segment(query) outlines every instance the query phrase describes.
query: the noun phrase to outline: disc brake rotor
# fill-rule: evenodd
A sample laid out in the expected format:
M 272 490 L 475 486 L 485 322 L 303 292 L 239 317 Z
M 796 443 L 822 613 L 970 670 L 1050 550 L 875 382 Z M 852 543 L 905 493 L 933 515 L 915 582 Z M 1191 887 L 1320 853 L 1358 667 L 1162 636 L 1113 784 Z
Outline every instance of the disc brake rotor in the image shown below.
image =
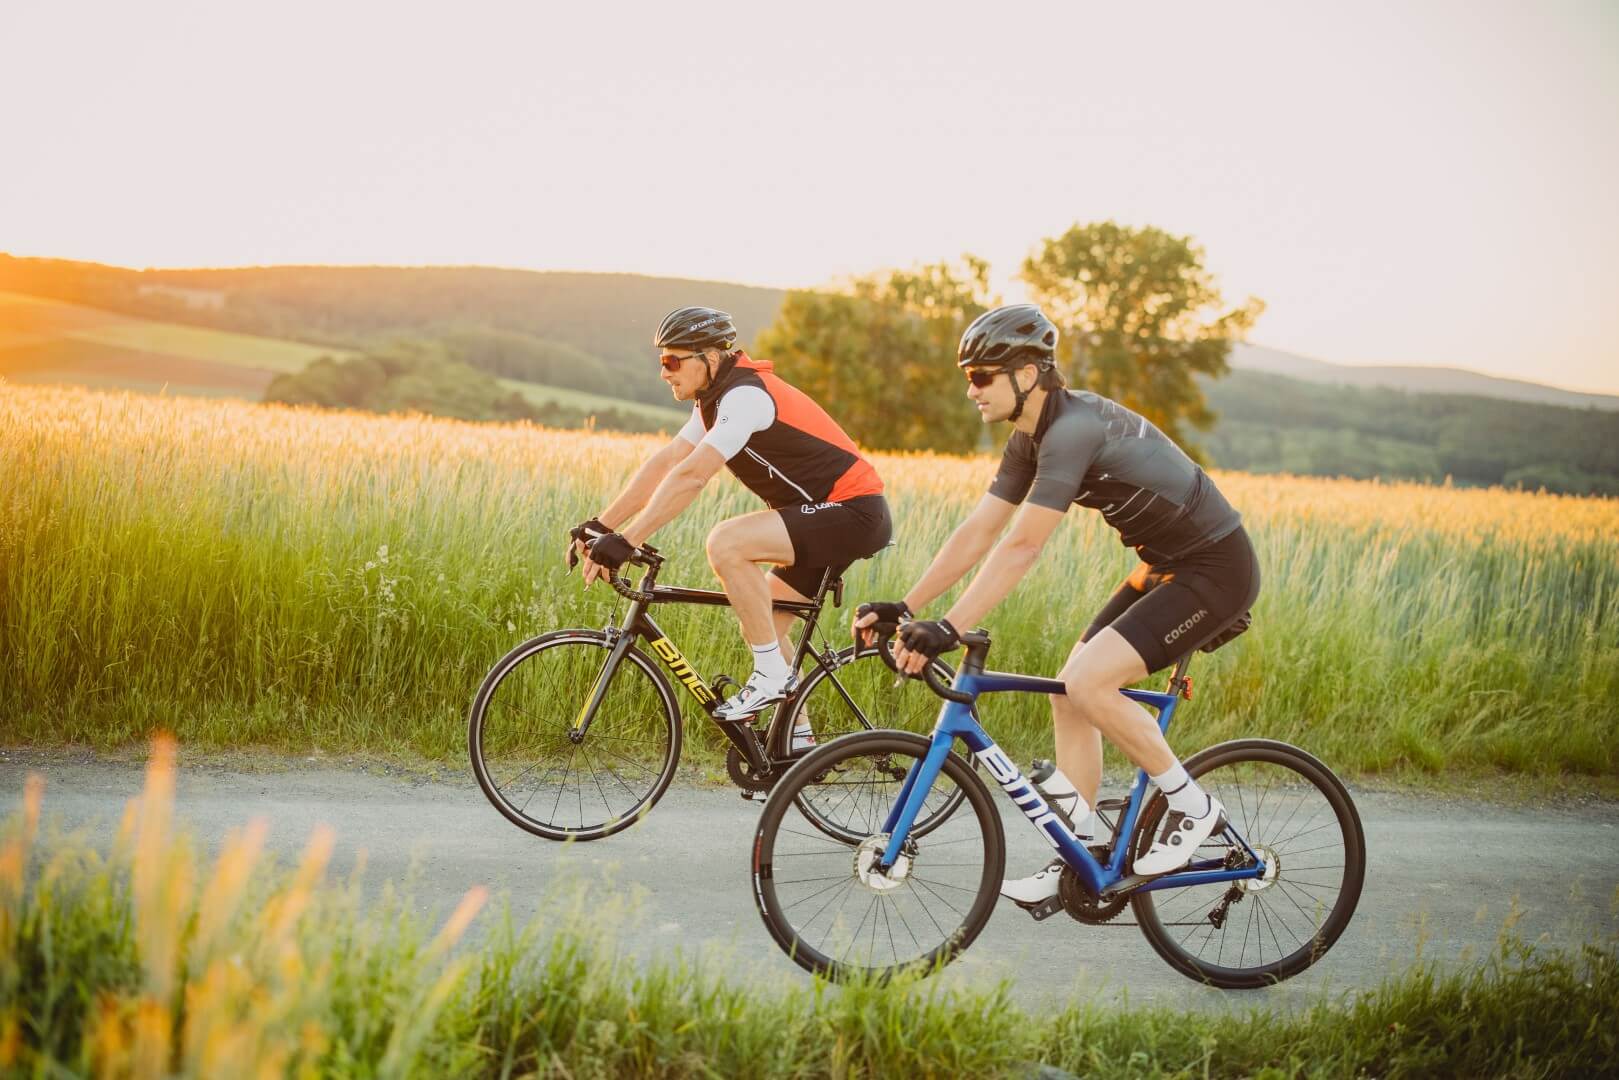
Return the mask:
M 906 884 L 912 868 L 914 852 L 909 844 L 905 845 L 896 861 L 885 875 L 875 867 L 887 847 L 890 839 L 886 833 L 867 837 L 856 849 L 854 855 L 855 874 L 861 883 L 875 892 L 886 893 L 902 887 Z

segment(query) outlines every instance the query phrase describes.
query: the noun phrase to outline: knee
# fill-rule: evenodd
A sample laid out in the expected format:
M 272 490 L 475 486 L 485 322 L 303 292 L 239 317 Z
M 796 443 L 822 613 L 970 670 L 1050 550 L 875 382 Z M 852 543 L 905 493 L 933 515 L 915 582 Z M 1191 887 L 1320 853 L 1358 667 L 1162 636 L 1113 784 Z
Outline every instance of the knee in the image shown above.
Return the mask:
M 1117 694 L 1117 688 L 1082 670 L 1071 674 L 1063 680 L 1069 692 L 1060 698 L 1053 697 L 1054 708 L 1060 708 L 1070 715 L 1093 724 L 1097 716 L 1105 714 L 1104 706 L 1113 695 Z
M 714 528 L 708 535 L 705 545 L 706 553 L 711 566 L 717 570 L 723 565 L 736 561 L 737 546 L 729 530 L 722 525 Z

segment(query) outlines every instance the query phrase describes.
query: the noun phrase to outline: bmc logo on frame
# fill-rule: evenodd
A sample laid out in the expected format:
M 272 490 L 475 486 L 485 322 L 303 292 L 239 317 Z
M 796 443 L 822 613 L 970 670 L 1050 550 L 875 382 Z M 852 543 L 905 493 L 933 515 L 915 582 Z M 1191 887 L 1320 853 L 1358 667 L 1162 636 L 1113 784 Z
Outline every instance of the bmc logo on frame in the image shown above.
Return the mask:
M 1019 808 L 1054 848 L 1060 850 L 1060 838 L 1065 836 L 1072 840 L 1073 836 L 1066 828 L 1057 814 L 1052 811 L 1033 786 L 998 746 L 992 743 L 989 747 L 973 754 L 1008 794 Z
M 823 502 L 818 504 L 808 505 L 802 505 L 800 508 L 802 514 L 810 515 L 820 510 L 840 507 L 841 504 L 837 502 Z
M 651 642 L 651 646 L 659 657 L 664 660 L 682 684 L 702 703 L 707 704 L 716 700 L 715 696 L 676 648 L 667 638 L 659 638 Z
M 1208 614 L 1206 609 L 1202 609 L 1166 634 L 1163 640 L 1166 645 L 1172 643 L 1202 620 Z

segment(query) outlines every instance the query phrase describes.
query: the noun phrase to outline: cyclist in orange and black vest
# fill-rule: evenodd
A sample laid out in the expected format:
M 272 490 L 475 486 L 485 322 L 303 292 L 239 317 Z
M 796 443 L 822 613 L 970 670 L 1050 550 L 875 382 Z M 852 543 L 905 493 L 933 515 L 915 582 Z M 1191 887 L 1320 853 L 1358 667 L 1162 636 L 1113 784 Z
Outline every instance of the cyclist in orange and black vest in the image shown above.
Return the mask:
M 838 570 L 885 547 L 891 536 L 891 520 L 880 476 L 839 425 L 813 400 L 777 376 L 769 362 L 756 360 L 734 347 L 738 333 L 729 314 L 709 308 L 687 306 L 666 315 L 655 335 L 663 377 L 677 401 L 694 401 L 691 417 L 676 437 L 644 463 L 621 493 L 601 513 L 571 530 L 587 585 L 621 567 L 641 544 L 684 510 L 723 465 L 771 508 L 721 522 L 707 536 L 707 555 L 735 610 L 753 654 L 753 672 L 741 691 L 720 706 L 715 716 L 735 720 L 754 715 L 792 690 L 790 615 L 772 613 L 771 599 L 810 600 L 828 566 Z M 794 731 L 795 748 L 810 741 L 810 731 Z M 776 564 L 770 575 L 760 574 L 759 563 Z

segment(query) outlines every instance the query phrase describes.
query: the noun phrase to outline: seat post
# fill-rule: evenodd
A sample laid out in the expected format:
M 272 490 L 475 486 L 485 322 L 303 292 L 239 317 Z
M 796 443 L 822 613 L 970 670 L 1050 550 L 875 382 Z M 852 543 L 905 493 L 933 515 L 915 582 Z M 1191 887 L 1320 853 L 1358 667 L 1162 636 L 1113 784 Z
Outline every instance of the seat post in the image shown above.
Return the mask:
M 1170 677 L 1166 693 L 1183 697 L 1187 700 L 1191 699 L 1192 680 L 1187 676 L 1191 655 L 1187 654 L 1178 661 Z

